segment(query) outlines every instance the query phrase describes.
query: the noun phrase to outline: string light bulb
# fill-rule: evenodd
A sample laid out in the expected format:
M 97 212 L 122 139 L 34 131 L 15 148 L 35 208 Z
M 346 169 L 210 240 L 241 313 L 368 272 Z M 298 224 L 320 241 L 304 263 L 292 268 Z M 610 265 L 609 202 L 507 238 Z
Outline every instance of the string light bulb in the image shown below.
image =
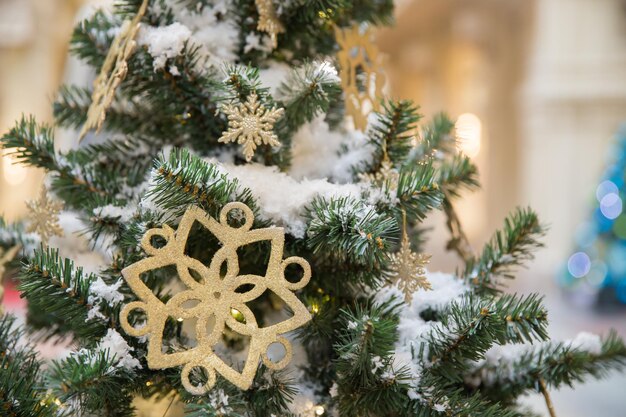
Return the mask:
M 325 410 L 323 406 L 319 405 L 318 405 L 314 407 L 314 412 L 316 416 L 321 416 L 325 414 Z
M 458 147 L 463 153 L 470 157 L 476 157 L 480 151 L 481 145 L 482 123 L 479 117 L 471 113 L 464 113 L 459 116 L 455 124 L 456 134 L 458 141 Z

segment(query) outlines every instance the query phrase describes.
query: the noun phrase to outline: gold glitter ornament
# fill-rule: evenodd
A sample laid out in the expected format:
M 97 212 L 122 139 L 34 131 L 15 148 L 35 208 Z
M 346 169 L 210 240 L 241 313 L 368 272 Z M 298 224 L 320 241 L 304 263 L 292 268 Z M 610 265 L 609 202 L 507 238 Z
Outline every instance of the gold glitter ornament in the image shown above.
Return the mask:
M 218 142 L 225 143 L 236 142 L 242 145 L 242 152 L 248 162 L 251 160 L 258 145 L 264 144 L 272 146 L 280 146 L 277 136 L 273 131 L 275 122 L 283 115 L 285 109 L 273 107 L 269 110 L 261 104 L 256 93 L 251 93 L 245 102 L 237 105 L 227 104 L 222 109 L 228 118 L 228 130 L 223 133 Z
M 50 237 L 55 236 L 63 236 L 63 230 L 59 224 L 59 214 L 63 207 L 63 203 L 49 198 L 46 187 L 42 186 L 39 199 L 27 202 L 27 207 L 29 211 L 29 219 L 30 223 L 26 232 L 36 232 L 40 237 L 43 245 L 46 247 Z
M 390 256 L 390 267 L 391 285 L 397 285 L 404 295 L 405 302 L 409 304 L 412 302 L 413 295 L 418 289 L 431 290 L 432 288 L 430 283 L 425 275 L 426 271 L 425 266 L 430 261 L 431 255 L 413 253 L 411 249 L 409 239 L 406 230 L 406 215 L 403 211 L 403 237 L 399 251 Z
M 258 31 L 264 32 L 269 34 L 274 50 L 277 46 L 277 34 L 285 32 L 285 28 L 276 15 L 276 11 L 272 0 L 255 0 L 255 3 L 259 17 L 257 28 Z
M 400 174 L 397 169 L 394 168 L 392 162 L 388 159 L 384 159 L 379 170 L 374 173 L 363 173 L 359 174 L 359 180 L 381 187 L 386 184 L 389 191 L 397 191 Z
M 83 139 L 87 132 L 94 128 L 97 133 L 101 128 L 106 117 L 106 113 L 112 102 L 117 88 L 127 75 L 128 69 L 128 60 L 132 55 L 136 46 L 135 38 L 140 28 L 140 21 L 146 12 L 149 0 L 144 0 L 141 5 L 137 13 L 132 20 L 126 20 L 123 22 L 119 32 L 114 39 L 108 52 L 99 74 L 93 84 L 94 88 L 91 99 L 92 101 L 87 113 L 87 119 L 81 130 L 79 137 L 79 142 Z
M 185 389 L 193 395 L 202 395 L 214 386 L 217 372 L 242 390 L 251 387 L 260 359 L 269 369 L 282 369 L 290 361 L 292 353 L 291 343 L 282 335 L 305 324 L 311 317 L 307 309 L 293 292 L 306 286 L 311 276 L 311 270 L 307 261 L 299 257 L 290 257 L 283 260 L 284 229 L 275 227 L 251 230 L 254 218 L 252 210 L 242 202 L 228 203 L 222 210 L 218 221 L 209 216 L 200 208 L 193 206 L 187 209 L 176 231 L 167 225 L 146 231 L 140 243 L 149 256 L 124 269 L 122 273 L 129 286 L 140 299 L 125 305 L 120 314 L 121 327 L 130 335 L 136 337 L 149 336 L 147 360 L 150 370 L 182 366 L 181 381 Z M 164 326 L 168 317 L 184 319 L 197 319 L 196 332 L 198 345 L 187 350 L 163 354 L 162 347 Z M 246 304 L 262 295 L 266 290 L 270 290 L 282 299 L 294 315 L 286 320 L 264 327 L 260 327 L 253 312 Z M 148 271 L 174 265 L 186 289 L 176 294 L 165 303 L 159 300 L 141 279 L 141 275 Z M 185 248 L 190 231 L 195 222 L 209 230 L 222 244 L 213 257 L 208 267 L 199 261 L 186 255 Z M 239 275 L 238 247 L 261 241 L 270 241 L 271 250 L 265 275 Z M 238 371 L 222 360 L 214 351 L 215 346 L 229 330 L 249 337 L 248 355 L 242 370 Z M 190 381 L 190 373 L 195 367 L 204 369 L 209 380 L 202 386 L 194 386 Z M 285 279 L 285 268 L 293 264 L 298 264 L 304 273 L 298 282 L 291 282 Z M 270 360 L 267 353 L 269 346 L 278 343 L 284 347 L 285 356 L 277 362 Z M 143 311 L 147 322 L 141 327 L 134 327 L 128 322 L 129 314 L 135 310 Z M 228 225 L 228 216 L 231 211 L 242 213 L 244 224 L 238 228 Z M 154 247 L 152 241 L 156 236 L 166 243 L 161 247 Z M 192 307 L 183 306 L 191 300 L 198 303 Z M 208 332 L 207 325 L 214 322 L 212 330 Z M 241 288 L 250 288 L 241 293 Z
M 0 248 L 0 315 L 4 312 L 1 304 L 3 300 L 4 294 L 3 279 L 6 268 L 6 264 L 12 260 L 21 248 L 19 244 L 12 247 L 5 251 Z
M 382 90 L 385 83 L 385 77 L 380 63 L 379 50 L 372 41 L 373 33 L 369 27 L 362 31 L 360 25 L 353 25 L 352 27 L 346 28 L 335 27 L 335 33 L 340 49 L 337 55 L 340 71 L 341 84 L 345 95 L 346 113 L 352 117 L 356 129 L 363 131 L 367 128 L 367 118 L 370 111 L 378 111 L 380 107 L 379 99 L 382 95 Z

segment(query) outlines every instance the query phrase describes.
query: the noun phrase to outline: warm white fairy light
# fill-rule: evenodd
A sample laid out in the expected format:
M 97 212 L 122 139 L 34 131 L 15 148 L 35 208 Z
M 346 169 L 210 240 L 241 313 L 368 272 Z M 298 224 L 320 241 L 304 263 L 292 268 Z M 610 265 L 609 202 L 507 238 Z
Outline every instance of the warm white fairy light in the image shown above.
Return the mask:
M 455 126 L 459 149 L 465 154 L 470 157 L 474 157 L 478 155 L 481 146 L 482 124 L 481 120 L 475 114 L 469 113 L 465 113 L 458 116 Z
M 316 416 L 320 416 L 324 415 L 325 411 L 324 407 L 320 405 L 318 405 L 314 407 L 314 412 Z
M 7 154 L 12 150 L 5 149 L 3 152 L 2 167 L 3 165 L 3 174 L 5 182 L 10 185 L 15 186 L 22 184 L 25 180 L 27 175 L 27 169 L 23 165 L 17 164 L 13 156 Z

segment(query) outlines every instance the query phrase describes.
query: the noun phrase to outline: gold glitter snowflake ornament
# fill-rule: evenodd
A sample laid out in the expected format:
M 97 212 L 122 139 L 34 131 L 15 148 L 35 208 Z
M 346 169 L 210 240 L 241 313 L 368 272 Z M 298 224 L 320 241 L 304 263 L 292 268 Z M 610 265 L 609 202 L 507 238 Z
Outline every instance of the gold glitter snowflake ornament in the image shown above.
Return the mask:
M 341 49 L 336 53 L 340 69 L 340 76 L 345 98 L 346 113 L 352 117 L 356 130 L 365 131 L 367 127 L 369 111 L 378 111 L 380 107 L 380 100 L 385 82 L 385 78 L 380 61 L 379 51 L 372 39 L 374 34 L 370 28 L 363 29 L 359 24 L 348 28 L 335 28 L 336 39 Z
M 224 143 L 236 142 L 242 145 L 242 152 L 248 162 L 251 160 L 257 147 L 262 144 L 273 146 L 281 145 L 273 130 L 275 122 L 283 115 L 285 109 L 273 107 L 269 110 L 261 104 L 256 93 L 251 93 L 245 102 L 238 105 L 227 104 L 223 108 L 224 113 L 227 115 L 229 123 L 227 131 L 223 132 L 219 142 Z
M 311 276 L 311 270 L 307 261 L 299 257 L 282 258 L 284 243 L 284 229 L 275 227 L 251 230 L 254 218 L 252 210 L 244 203 L 228 203 L 221 211 L 219 221 L 215 220 L 198 207 L 188 207 L 176 231 L 168 226 L 148 230 L 140 243 L 149 256 L 124 269 L 122 273 L 129 286 L 140 299 L 125 305 L 120 314 L 121 327 L 131 336 L 149 336 L 147 360 L 150 370 L 182 366 L 181 381 L 186 390 L 193 395 L 202 395 L 215 385 L 217 372 L 242 390 L 251 387 L 260 359 L 269 369 L 282 369 L 291 359 L 291 343 L 282 335 L 305 324 L 311 317 L 307 309 L 293 292 L 306 286 Z M 162 350 L 164 328 L 169 316 L 180 320 L 196 319 L 197 346 L 188 349 L 171 353 Z M 284 321 L 262 327 L 247 304 L 269 290 L 280 297 L 294 314 Z M 163 303 L 140 278 L 145 272 L 173 265 L 186 288 Z M 208 266 L 184 253 L 190 231 L 196 222 L 213 234 L 222 244 Z M 256 242 L 269 242 L 271 249 L 265 275 L 240 274 L 237 248 Z M 236 369 L 220 357 L 215 350 L 223 335 L 234 332 L 249 338 L 247 358 L 241 370 Z M 302 270 L 302 277 L 297 283 L 285 279 L 285 268 L 296 263 Z M 268 349 L 273 343 L 284 346 L 285 356 L 277 362 L 267 356 Z M 142 327 L 134 327 L 128 322 L 131 311 L 144 311 L 146 322 Z M 189 379 L 193 369 L 203 369 L 208 378 L 204 385 L 196 386 Z M 229 226 L 228 217 L 243 212 L 243 225 L 239 227 Z M 166 243 L 153 247 L 155 237 Z
M 428 290 L 432 289 L 431 285 L 426 276 L 425 266 L 430 260 L 430 255 L 414 253 L 411 249 L 409 239 L 406 230 L 406 221 L 404 217 L 403 235 L 400 250 L 390 256 L 390 274 L 392 279 L 391 283 L 399 288 L 404 295 L 405 301 L 408 305 L 412 302 L 413 294 L 419 289 Z
M 393 167 L 393 165 L 389 159 L 384 159 L 378 172 L 372 173 L 363 173 L 359 174 L 359 180 L 381 187 L 386 185 L 389 191 L 397 191 L 400 175 L 398 170 Z
M 134 52 L 136 45 L 135 37 L 139 31 L 141 18 L 145 15 L 149 0 L 144 0 L 140 6 L 136 15 L 132 20 L 125 20 L 122 25 L 119 32 L 114 39 L 108 52 L 99 74 L 93 83 L 94 89 L 91 97 L 92 101 L 87 113 L 87 119 L 81 130 L 78 141 L 82 140 L 89 130 L 93 129 L 97 132 L 101 129 L 106 117 L 106 113 L 114 98 L 117 88 L 127 75 L 128 69 L 128 61 Z
M 285 28 L 276 15 L 276 11 L 272 0 L 255 0 L 255 3 L 259 16 L 257 28 L 258 31 L 269 33 L 273 48 L 277 48 L 277 34 L 285 32 Z
M 59 224 L 59 219 L 58 215 L 63 208 L 63 203 L 50 199 L 44 185 L 41 190 L 39 199 L 27 202 L 27 207 L 29 211 L 29 217 L 30 223 L 26 232 L 34 232 L 39 235 L 44 246 L 47 246 L 50 237 L 55 236 L 63 236 L 63 230 Z

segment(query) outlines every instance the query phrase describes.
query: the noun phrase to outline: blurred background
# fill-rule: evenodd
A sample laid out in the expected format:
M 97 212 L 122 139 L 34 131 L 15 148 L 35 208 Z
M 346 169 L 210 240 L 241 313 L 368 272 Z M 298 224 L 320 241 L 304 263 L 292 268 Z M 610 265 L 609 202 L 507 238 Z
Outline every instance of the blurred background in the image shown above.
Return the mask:
M 443 109 L 455 119 L 462 149 L 475 159 L 480 169 L 482 190 L 468 195 L 455 205 L 473 246 L 479 248 L 512 209 L 520 205 L 533 207 L 550 227 L 544 247 L 528 270 L 522 272 L 512 291 L 545 293 L 554 336 L 568 339 L 580 331 L 605 332 L 612 326 L 626 337 L 626 311 L 615 298 L 597 299 L 608 272 L 582 288 L 583 296 L 565 297 L 559 286 L 567 272 L 568 260 L 580 242 L 581 227 L 590 224 L 594 210 L 602 196 L 598 188 L 609 159 L 626 150 L 615 148 L 614 137 L 626 119 L 626 0 L 403 0 L 398 3 L 396 26 L 379 32 L 379 46 L 385 53 L 391 95 L 411 99 L 420 105 L 426 120 Z M 67 43 L 77 15 L 86 4 L 99 4 L 106 0 L 0 0 L 0 134 L 6 132 L 22 114 L 33 114 L 39 121 L 51 121 L 51 102 L 58 85 L 76 69 L 67 60 Z M 626 376 L 615 376 L 608 380 L 579 386 L 576 392 L 564 390 L 553 395 L 557 413 L 562 416 L 622 416 L 626 414 Z M 11 221 L 25 213 L 25 201 L 35 196 L 43 175 L 12 164 L 9 157 L 2 154 L 0 173 L 0 211 Z M 448 237 L 441 218 L 432 218 L 429 224 L 433 229 L 427 251 L 433 254 L 432 269 L 454 271 L 455 256 L 442 250 Z M 571 265 L 589 273 L 588 259 L 569 264 L 569 277 L 578 275 Z M 529 396 L 528 403 L 542 414 L 546 412 L 540 396 Z M 612 220 L 621 215 L 622 207 L 619 197 L 619 212 L 612 219 L 603 209 L 599 220 Z M 626 244 L 620 258 L 626 262 Z

